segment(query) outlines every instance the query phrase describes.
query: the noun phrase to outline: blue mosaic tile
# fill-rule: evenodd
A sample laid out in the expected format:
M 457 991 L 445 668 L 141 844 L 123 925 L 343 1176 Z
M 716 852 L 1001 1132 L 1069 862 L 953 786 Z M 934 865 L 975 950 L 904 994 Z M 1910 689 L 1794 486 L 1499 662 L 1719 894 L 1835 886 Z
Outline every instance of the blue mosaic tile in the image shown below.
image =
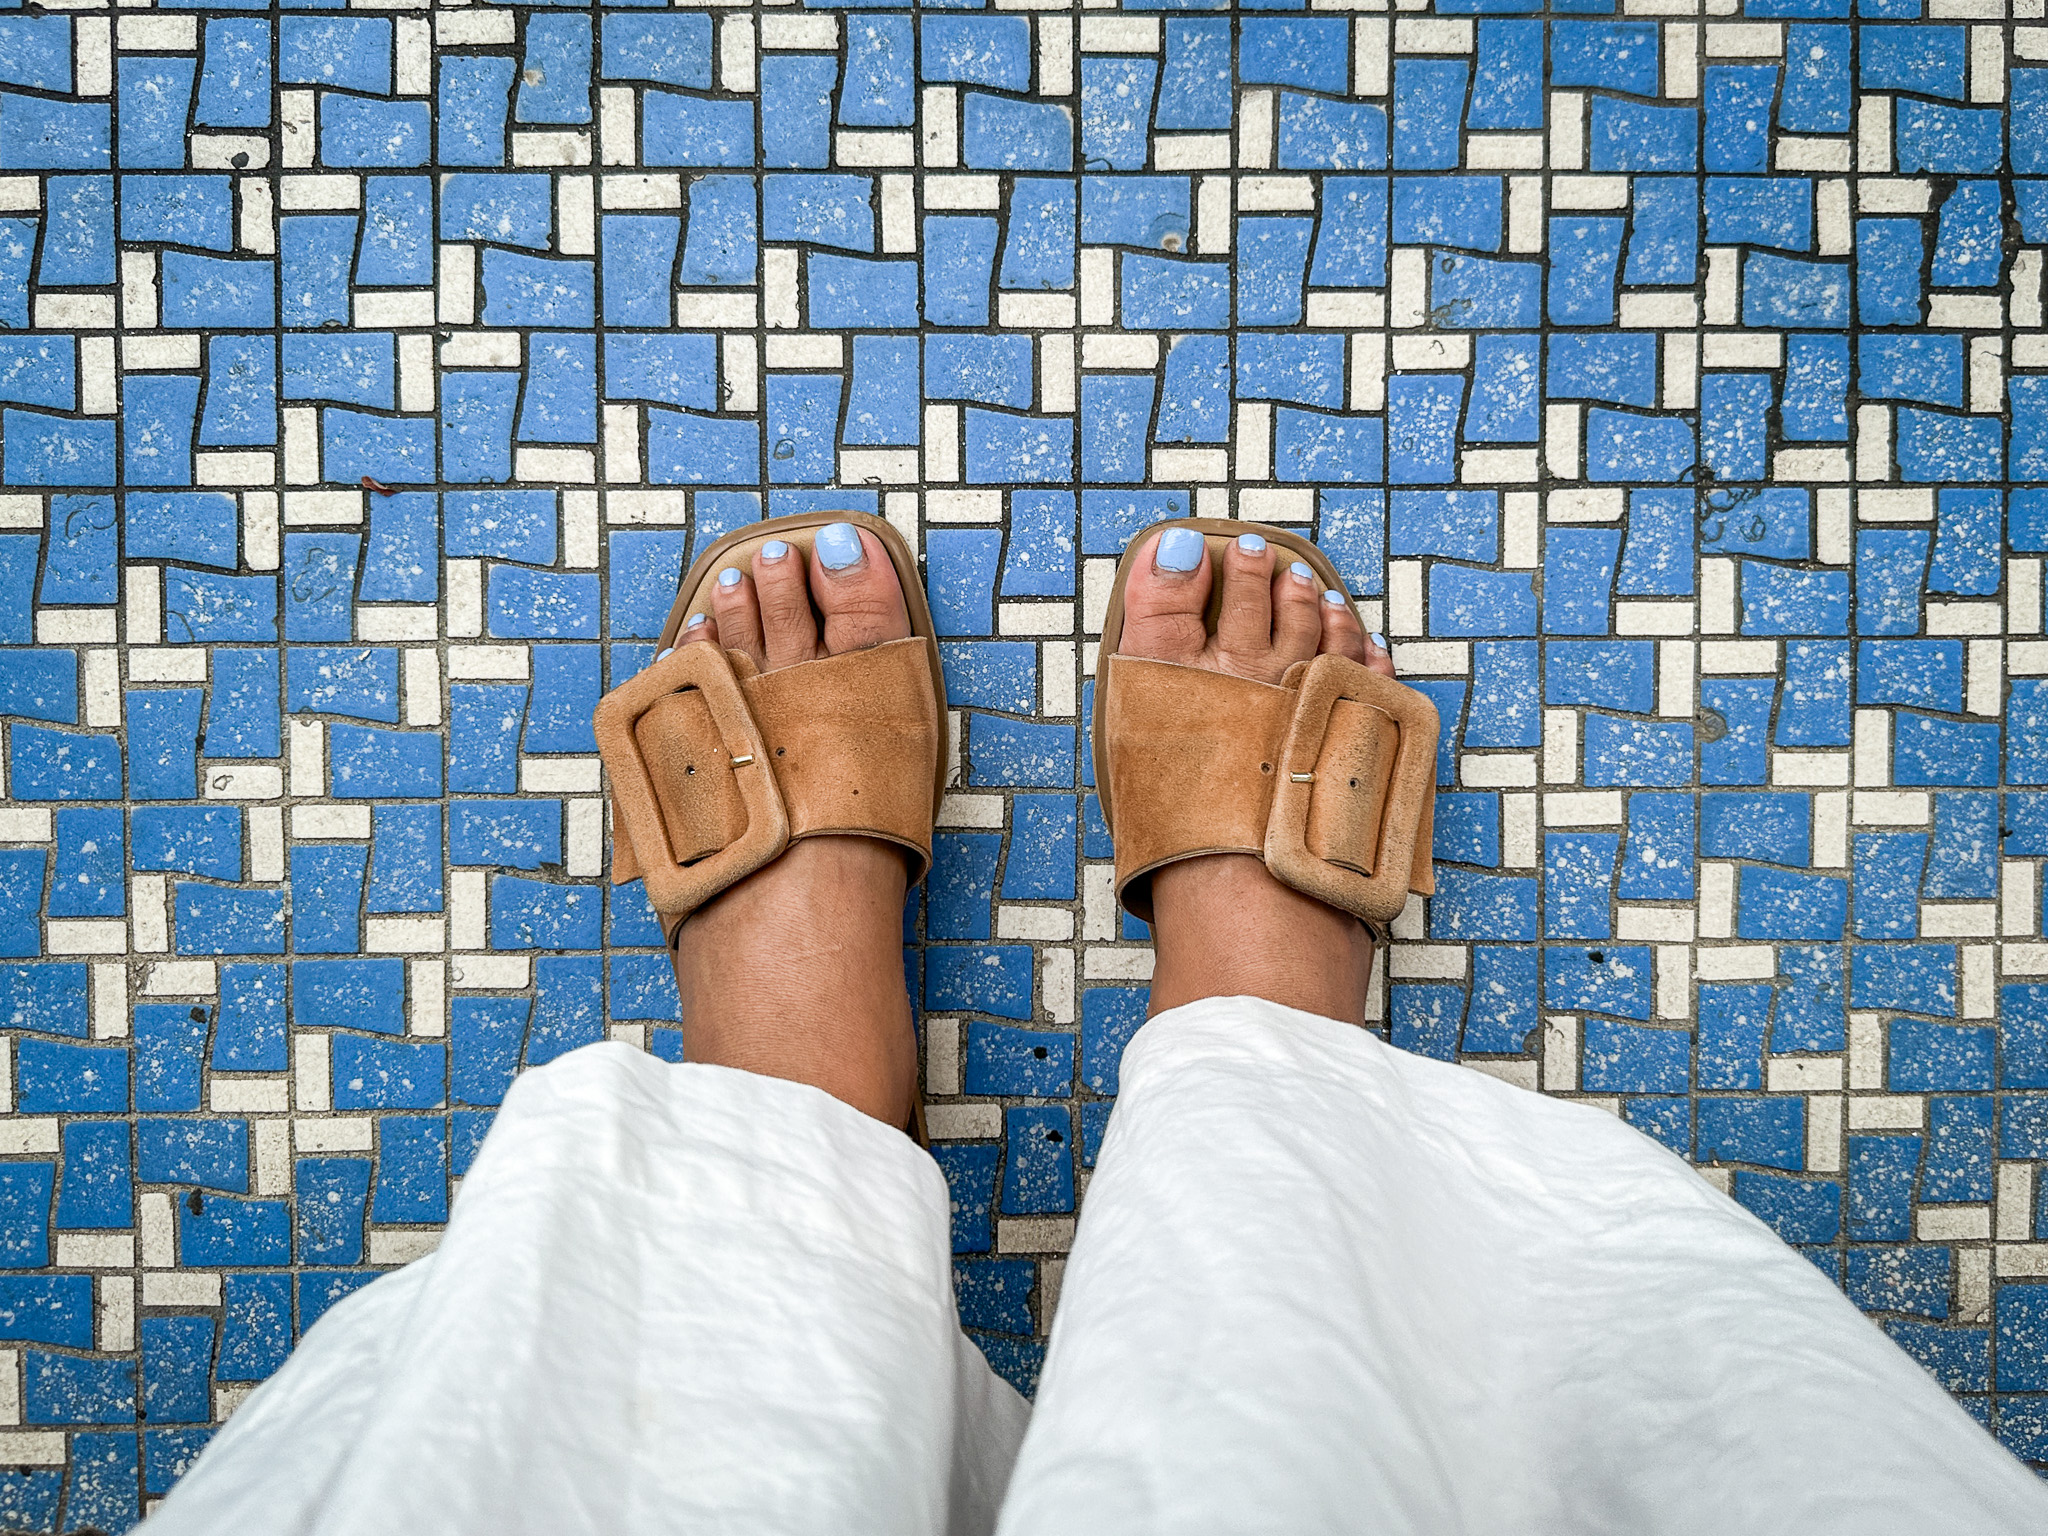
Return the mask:
M 2047 665 L 2040 594 L 2048 539 L 2048 86 L 2030 0 L 1959 23 L 1892 0 L 1838 16 L 1752 0 L 1736 16 L 1662 23 L 1566 4 L 1522 15 L 1442 0 L 1435 15 L 920 10 L 477 12 L 461 42 L 434 43 L 433 17 L 199 6 L 110 32 L 96 14 L 0 13 L 0 767 L 0 1105 L 31 1149 L 0 1161 L 0 1329 L 21 1340 L 22 1412 L 66 1437 L 68 1464 L 0 1480 L 0 1526 L 126 1529 L 327 1305 L 426 1247 L 514 1074 L 607 1035 L 678 1056 L 674 978 L 638 885 L 607 893 L 592 702 L 648 661 L 688 558 L 765 513 L 850 506 L 887 514 L 919 547 L 959 730 L 959 780 L 905 938 L 939 1158 L 953 1187 L 962 1320 L 1012 1381 L 1035 1383 L 1049 1311 L 1038 1266 L 1062 1252 L 1145 1002 L 1144 926 L 1114 912 L 1085 726 L 1109 562 L 1155 517 L 1234 514 L 1312 533 L 1442 719 L 1437 894 L 1398 921 L 1395 943 L 1431 952 L 1376 980 L 1369 1014 L 1394 1044 L 1604 1106 L 1684 1156 L 1806 1254 L 2023 1457 L 2048 1463 L 2036 1244 L 2048 1243 Z M 182 1266 L 217 1302 L 94 1317 L 90 1288 Z M 293 1156 L 286 1116 L 333 1128 Z

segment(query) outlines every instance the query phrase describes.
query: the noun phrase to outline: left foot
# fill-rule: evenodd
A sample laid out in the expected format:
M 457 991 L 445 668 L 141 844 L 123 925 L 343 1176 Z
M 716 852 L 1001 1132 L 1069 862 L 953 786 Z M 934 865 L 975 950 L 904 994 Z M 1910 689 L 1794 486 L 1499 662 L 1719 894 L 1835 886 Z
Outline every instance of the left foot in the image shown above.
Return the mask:
M 796 840 L 773 862 L 700 907 L 681 928 L 674 950 L 686 1058 L 809 1083 L 894 1127 L 908 1124 L 917 1089 L 917 1051 L 903 971 L 901 925 L 907 878 L 904 856 L 894 844 L 857 836 L 820 836 Z M 842 522 L 820 531 L 808 562 L 789 544 L 771 540 L 753 555 L 750 571 L 714 588 L 710 613 L 692 617 L 679 642 L 720 644 L 746 653 L 763 672 L 908 637 L 912 631 L 903 593 L 888 553 L 873 536 Z

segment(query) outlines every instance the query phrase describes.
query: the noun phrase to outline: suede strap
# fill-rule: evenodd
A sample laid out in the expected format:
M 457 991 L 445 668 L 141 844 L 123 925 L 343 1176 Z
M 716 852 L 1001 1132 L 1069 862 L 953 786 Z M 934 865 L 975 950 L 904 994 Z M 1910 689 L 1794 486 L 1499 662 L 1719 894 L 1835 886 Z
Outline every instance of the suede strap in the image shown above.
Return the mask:
M 649 897 L 670 933 L 690 911 L 777 856 L 791 840 L 818 835 L 858 835 L 893 842 L 912 853 L 912 883 L 929 867 L 936 805 L 933 790 L 941 730 L 930 639 L 915 636 L 762 674 L 745 655 L 699 644 L 673 653 L 600 702 L 596 735 L 614 787 L 613 883 L 647 876 Z
M 1108 658 L 1113 680 L 1101 729 L 1107 733 L 1117 889 L 1128 908 L 1149 921 L 1151 915 L 1147 875 L 1169 862 L 1210 853 L 1237 852 L 1262 857 L 1276 766 L 1295 704 L 1293 690 L 1211 671 L 1121 655 Z
M 1432 888 L 1430 856 L 1436 723 L 1434 710 L 1410 690 L 1339 656 L 1296 665 L 1279 686 L 1154 660 L 1117 655 L 1106 659 L 1104 717 L 1118 897 L 1131 912 L 1150 920 L 1149 875 L 1168 863 L 1219 852 L 1259 857 L 1283 882 L 1377 925 L 1397 914 L 1411 888 L 1426 895 Z
M 927 657 L 931 642 L 914 637 L 789 668 L 743 677 L 742 688 L 770 751 L 769 761 L 789 813 L 791 841 L 813 835 L 865 835 L 895 842 L 918 853 L 912 884 L 929 866 L 934 815 L 933 783 L 938 741 L 938 715 Z

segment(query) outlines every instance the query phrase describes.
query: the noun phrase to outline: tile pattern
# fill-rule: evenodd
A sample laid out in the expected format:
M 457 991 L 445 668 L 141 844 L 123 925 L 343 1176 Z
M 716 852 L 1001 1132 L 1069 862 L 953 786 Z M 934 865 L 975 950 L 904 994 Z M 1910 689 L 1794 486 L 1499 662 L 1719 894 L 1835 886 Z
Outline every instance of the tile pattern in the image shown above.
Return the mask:
M 1180 5 L 669 8 L 76 4 L 0 13 L 0 1111 L 0 1465 L 0 1528 L 125 1529 L 327 1305 L 427 1248 L 514 1072 L 606 1035 L 676 1056 L 675 990 L 643 897 L 608 890 L 591 703 L 644 663 L 689 552 L 766 512 L 849 505 L 885 513 L 920 545 L 963 729 L 933 880 L 906 916 L 906 968 L 923 1007 L 936 1153 L 954 1187 L 961 1312 L 993 1359 L 1028 1385 L 1151 963 L 1142 930 L 1116 913 L 1083 737 L 1111 556 L 1148 520 L 1195 510 L 1313 529 L 1443 717 L 1438 897 L 1406 914 L 1371 1005 L 1393 1043 L 1621 1113 L 1794 1242 L 2024 1458 L 2048 1462 L 2048 885 L 2048 658 L 2041 585 L 2048 540 L 2048 35 L 2039 1 L 1777 0 L 1445 0 L 1388 11 Z

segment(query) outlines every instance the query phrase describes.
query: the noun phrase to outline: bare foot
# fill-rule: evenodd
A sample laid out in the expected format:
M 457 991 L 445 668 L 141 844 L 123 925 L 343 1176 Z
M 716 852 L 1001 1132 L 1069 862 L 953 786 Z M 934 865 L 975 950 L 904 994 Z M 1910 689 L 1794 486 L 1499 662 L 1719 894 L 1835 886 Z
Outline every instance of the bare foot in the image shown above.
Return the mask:
M 812 1084 L 893 1127 L 907 1125 L 917 1089 L 916 1046 L 901 957 L 901 915 L 908 877 L 903 854 L 891 844 L 861 837 L 814 837 L 795 842 L 776 861 L 701 907 L 682 927 L 675 950 L 686 1058 Z M 713 592 L 710 613 L 691 616 L 680 643 L 714 643 L 745 652 L 763 672 L 906 637 L 912 633 L 900 583 L 886 551 L 874 537 L 842 522 L 819 531 L 808 563 L 794 547 L 772 540 L 753 555 L 751 576 L 729 571 Z
M 1149 995 L 1152 1014 L 1211 996 L 1255 996 L 1324 1016 L 1363 1024 L 1373 942 L 1357 919 L 1285 886 L 1250 855 L 1216 855 L 1169 864 L 1152 876 L 1156 962 Z M 1125 588 L 1125 622 L 1118 653 L 1180 663 L 1277 684 L 1290 666 L 1320 653 L 1341 654 L 1391 678 L 1395 671 L 1382 641 L 1366 636 L 1341 594 L 1325 591 L 1307 563 L 1283 561 L 1258 534 L 1240 535 L 1221 558 L 1222 597 L 1215 635 L 1207 634 L 1204 615 L 1215 573 L 1199 532 L 1171 528 L 1154 537 L 1135 563 Z

